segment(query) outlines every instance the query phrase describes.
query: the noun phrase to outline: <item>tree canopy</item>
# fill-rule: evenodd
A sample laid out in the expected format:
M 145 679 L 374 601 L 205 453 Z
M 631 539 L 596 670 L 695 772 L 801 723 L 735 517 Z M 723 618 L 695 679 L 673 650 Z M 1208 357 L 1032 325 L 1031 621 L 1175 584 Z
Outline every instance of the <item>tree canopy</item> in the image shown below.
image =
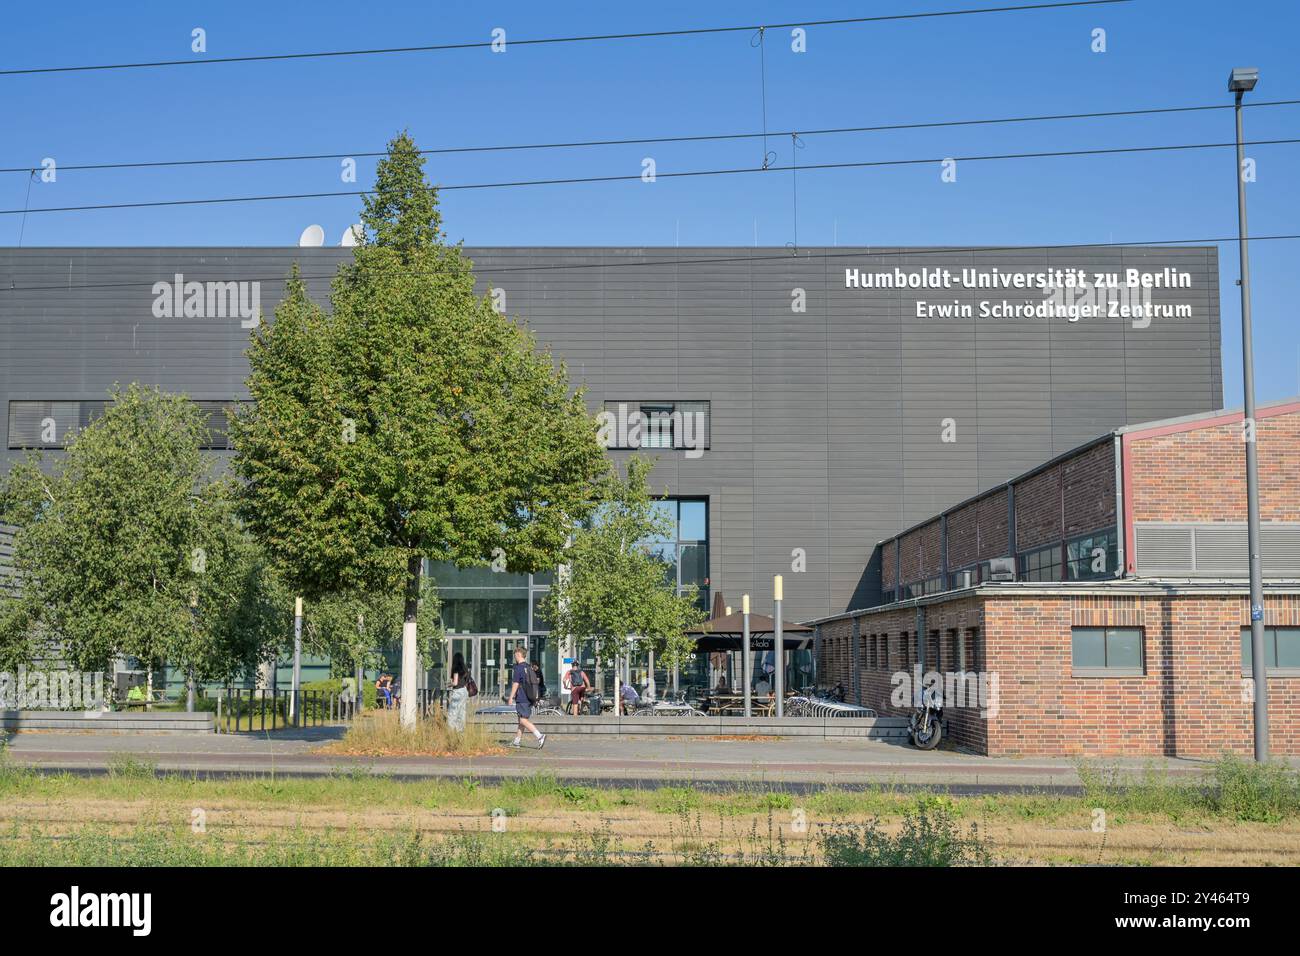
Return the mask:
M 424 158 L 404 132 L 391 141 L 361 218 L 364 229 L 352 262 L 341 267 L 332 284 L 330 313 L 313 303 L 295 269 L 273 325 L 257 331 L 250 352 L 250 403 L 235 421 L 236 469 L 244 479 L 244 515 L 300 594 L 405 589 L 404 670 L 417 666 L 413 655 L 423 558 L 476 566 L 502 557 L 511 571 L 526 572 L 555 567 L 571 526 L 591 509 L 591 482 L 605 467 L 594 419 L 568 385 L 567 374 L 522 325 L 496 310 L 488 296 L 475 293 L 472 263 L 444 237 L 436 192 L 423 177 Z
M 75 668 L 103 671 L 117 655 L 133 656 L 153 667 L 167 660 L 198 680 L 224 680 L 250 668 L 273 652 L 277 621 L 289 618 L 269 597 L 269 571 L 236 516 L 230 483 L 212 477 L 211 463 L 199 451 L 208 426 L 195 405 L 184 398 L 134 384 L 111 391 L 103 414 L 71 438 L 63 456 L 48 462 L 37 453 L 15 467 L 0 482 L 0 507 L 5 521 L 17 526 L 14 560 L 21 590 L 6 597 L 0 620 L 0 639 L 6 658 L 28 660 L 54 652 Z

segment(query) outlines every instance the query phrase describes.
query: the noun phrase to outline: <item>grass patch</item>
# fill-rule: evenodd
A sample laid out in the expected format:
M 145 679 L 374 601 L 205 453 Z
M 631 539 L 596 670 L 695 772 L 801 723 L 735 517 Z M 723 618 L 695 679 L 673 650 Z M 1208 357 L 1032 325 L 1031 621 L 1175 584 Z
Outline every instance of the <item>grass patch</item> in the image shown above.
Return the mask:
M 342 739 L 324 745 L 316 752 L 346 755 L 369 756 L 393 756 L 412 755 L 435 756 L 478 756 L 506 753 L 485 725 L 473 720 L 467 720 L 463 733 L 452 730 L 438 709 L 429 717 L 418 720 L 413 731 L 402 728 L 397 710 L 382 709 L 362 713 L 351 725 Z

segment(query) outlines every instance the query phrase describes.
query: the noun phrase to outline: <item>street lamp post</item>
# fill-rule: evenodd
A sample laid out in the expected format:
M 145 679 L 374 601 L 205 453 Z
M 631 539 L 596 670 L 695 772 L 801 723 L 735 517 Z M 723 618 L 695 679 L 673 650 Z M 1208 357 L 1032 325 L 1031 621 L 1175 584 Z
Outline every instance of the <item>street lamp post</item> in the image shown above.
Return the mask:
M 744 594 L 742 598 L 743 631 L 742 640 L 742 679 L 744 687 L 744 715 L 747 719 L 752 716 L 751 681 L 751 669 L 752 665 L 750 643 L 750 603 L 748 594 Z
M 295 600 L 294 629 L 294 643 L 292 673 L 292 691 L 290 703 L 290 718 L 296 725 L 299 719 L 301 680 L 302 635 L 303 615 L 303 598 L 298 596 Z
M 785 667 L 784 660 L 782 609 L 783 599 L 783 577 L 777 574 L 774 578 L 774 650 L 775 672 L 775 716 L 779 718 L 784 716 Z
M 1258 80 L 1258 70 L 1254 68 L 1236 68 L 1231 71 L 1228 88 L 1235 96 L 1236 145 L 1236 171 L 1239 230 L 1239 247 L 1244 405 L 1243 438 L 1245 442 L 1248 525 L 1248 538 L 1252 672 L 1254 696 L 1254 751 L 1256 760 L 1262 762 L 1268 760 L 1268 728 L 1266 662 L 1265 658 L 1259 505 L 1251 312 L 1249 285 L 1248 235 L 1244 170 L 1242 102 L 1244 93 L 1253 90 Z

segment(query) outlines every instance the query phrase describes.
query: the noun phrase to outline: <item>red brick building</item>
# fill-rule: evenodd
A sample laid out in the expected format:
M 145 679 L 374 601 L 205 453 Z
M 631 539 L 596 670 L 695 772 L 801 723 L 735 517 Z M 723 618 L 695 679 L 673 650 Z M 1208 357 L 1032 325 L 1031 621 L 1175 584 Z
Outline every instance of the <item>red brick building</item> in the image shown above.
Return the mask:
M 816 620 L 819 684 L 842 684 L 848 697 L 892 715 L 909 711 L 913 687 L 926 672 L 937 672 L 946 682 L 948 734 L 958 744 L 989 755 L 1214 756 L 1224 751 L 1251 752 L 1253 683 L 1249 680 L 1246 519 L 1242 413 L 1237 410 L 1132 426 L 1105 435 L 879 544 L 883 604 Z M 1280 754 L 1300 753 L 1300 400 L 1259 407 L 1255 427 L 1259 461 L 1271 751 Z

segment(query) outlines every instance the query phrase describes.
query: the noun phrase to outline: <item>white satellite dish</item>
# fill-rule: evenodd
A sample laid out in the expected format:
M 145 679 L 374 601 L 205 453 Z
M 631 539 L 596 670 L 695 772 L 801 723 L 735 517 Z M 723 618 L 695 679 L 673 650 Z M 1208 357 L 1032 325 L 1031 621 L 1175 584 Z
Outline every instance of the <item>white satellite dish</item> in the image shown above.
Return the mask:
M 323 245 L 325 238 L 324 230 L 320 225 L 312 224 L 303 230 L 298 243 L 300 247 L 314 247 Z
M 364 235 L 364 226 L 361 224 L 354 224 L 345 231 L 339 244 L 343 247 L 354 247 L 360 242 Z

